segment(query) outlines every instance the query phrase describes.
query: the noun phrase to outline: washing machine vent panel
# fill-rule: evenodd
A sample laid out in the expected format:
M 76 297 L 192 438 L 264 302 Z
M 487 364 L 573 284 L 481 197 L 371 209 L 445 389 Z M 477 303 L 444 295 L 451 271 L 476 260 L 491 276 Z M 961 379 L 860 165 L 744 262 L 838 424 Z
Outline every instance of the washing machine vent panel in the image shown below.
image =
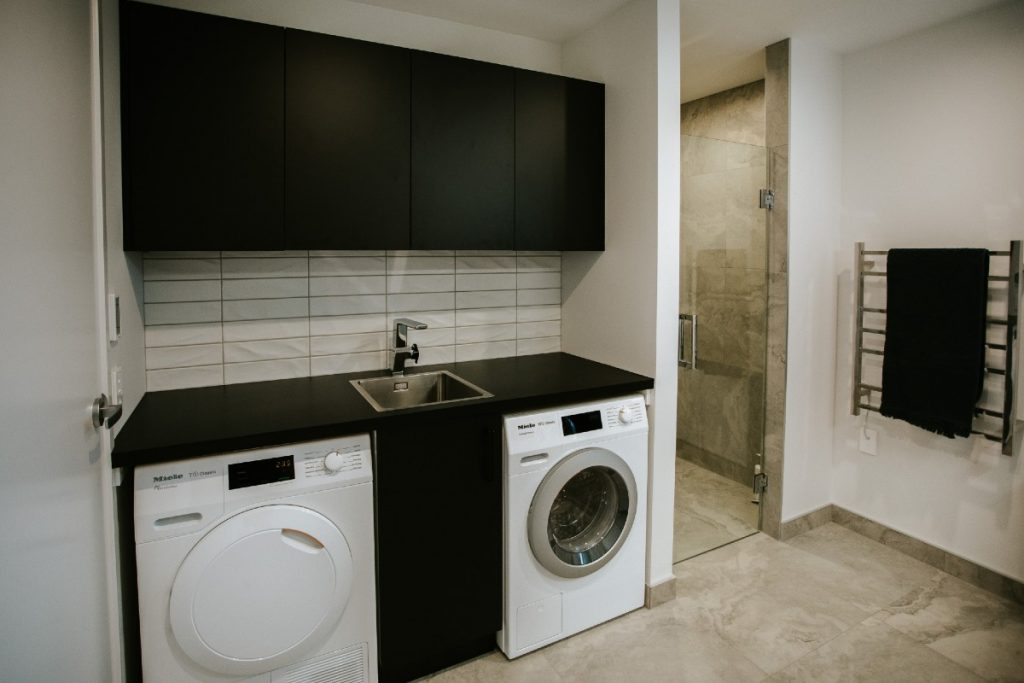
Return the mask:
M 365 683 L 369 680 L 367 669 L 367 645 L 363 643 L 346 650 L 332 653 L 322 657 L 274 672 L 271 678 L 272 683 Z

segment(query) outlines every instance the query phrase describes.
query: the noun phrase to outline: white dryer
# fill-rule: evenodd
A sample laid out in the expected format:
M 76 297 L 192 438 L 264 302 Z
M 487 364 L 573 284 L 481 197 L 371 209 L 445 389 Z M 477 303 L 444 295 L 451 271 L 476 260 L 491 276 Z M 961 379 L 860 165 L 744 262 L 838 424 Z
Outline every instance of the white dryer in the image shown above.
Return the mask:
M 505 417 L 504 499 L 504 625 L 498 636 L 499 647 L 511 659 L 643 606 L 644 596 L 648 430 L 643 397 L 630 397 Z
M 377 681 L 372 465 L 369 435 L 356 436 L 138 467 L 135 471 L 135 528 L 143 675 L 146 683 L 204 683 L 243 680 L 264 683 L 311 681 L 355 683 Z

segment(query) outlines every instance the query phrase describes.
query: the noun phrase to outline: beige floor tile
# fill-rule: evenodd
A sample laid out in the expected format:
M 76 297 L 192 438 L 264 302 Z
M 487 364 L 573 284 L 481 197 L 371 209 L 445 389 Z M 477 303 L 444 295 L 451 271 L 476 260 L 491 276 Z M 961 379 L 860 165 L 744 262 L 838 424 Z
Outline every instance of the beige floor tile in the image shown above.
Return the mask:
M 663 681 L 713 683 L 739 683 L 764 680 L 766 674 L 714 633 L 689 622 L 679 620 L 669 604 L 652 610 L 641 610 L 546 648 L 542 652 L 565 682 L 608 683 L 625 681 L 646 682 Z
M 888 625 L 990 681 L 1024 681 L 1024 608 L 944 573 L 938 575 L 928 584 L 908 595 L 900 602 L 887 608 L 890 615 L 885 621 Z
M 774 683 L 875 683 L 887 681 L 906 683 L 981 683 L 983 679 L 925 646 L 889 627 L 879 619 L 873 617 L 845 632 L 789 666 L 769 679 Z
M 750 501 L 751 493 L 749 488 L 680 458 L 676 458 L 676 484 L 673 559 L 678 562 L 757 532 L 758 507 Z
M 510 661 L 500 652 L 494 652 L 421 680 L 433 683 L 560 683 L 561 678 L 540 653 L 531 653 Z

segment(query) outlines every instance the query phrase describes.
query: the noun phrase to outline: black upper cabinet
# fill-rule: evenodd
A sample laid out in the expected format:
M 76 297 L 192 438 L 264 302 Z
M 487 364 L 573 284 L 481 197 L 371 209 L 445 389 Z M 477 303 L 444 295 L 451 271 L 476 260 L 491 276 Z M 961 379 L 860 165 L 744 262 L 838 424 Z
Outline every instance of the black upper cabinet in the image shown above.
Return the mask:
M 508 67 L 429 53 L 412 52 L 412 133 L 411 140 L 412 182 L 411 219 L 412 249 L 512 249 L 514 245 L 514 160 L 515 149 L 514 70 Z
M 125 249 L 282 249 L 285 245 L 283 229 L 284 113 L 284 29 L 275 27 L 128 1 L 122 7 L 122 73 Z
M 409 249 L 409 237 L 410 53 L 405 49 L 290 29 L 286 37 L 286 112 L 285 135 L 287 154 L 285 180 L 287 243 L 289 249 Z
M 521 250 L 604 250 L 604 85 L 533 72 L 516 70 L 515 206 L 515 248 Z

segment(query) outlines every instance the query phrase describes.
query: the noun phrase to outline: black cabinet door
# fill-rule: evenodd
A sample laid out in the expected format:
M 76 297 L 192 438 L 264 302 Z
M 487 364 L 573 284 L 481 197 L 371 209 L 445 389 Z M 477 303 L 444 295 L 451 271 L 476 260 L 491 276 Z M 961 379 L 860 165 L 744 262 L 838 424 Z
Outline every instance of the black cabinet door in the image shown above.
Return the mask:
M 515 248 L 521 250 L 604 250 L 604 88 L 602 84 L 527 71 L 516 70 L 516 89 Z
M 126 249 L 283 249 L 284 57 L 284 29 L 135 2 L 124 3 L 121 17 L 124 185 Z
M 502 614 L 502 512 L 500 418 L 494 414 L 453 418 L 435 417 L 400 423 L 378 430 L 375 463 L 380 681 L 387 683 L 412 680 L 493 649 Z
M 412 52 L 412 249 L 512 249 L 514 242 L 514 70 L 507 67 L 429 53 Z
M 409 157 L 410 153 L 409 72 L 410 51 L 394 47 L 289 29 L 286 35 L 286 158 L 285 189 L 287 245 L 292 249 L 409 249 Z

